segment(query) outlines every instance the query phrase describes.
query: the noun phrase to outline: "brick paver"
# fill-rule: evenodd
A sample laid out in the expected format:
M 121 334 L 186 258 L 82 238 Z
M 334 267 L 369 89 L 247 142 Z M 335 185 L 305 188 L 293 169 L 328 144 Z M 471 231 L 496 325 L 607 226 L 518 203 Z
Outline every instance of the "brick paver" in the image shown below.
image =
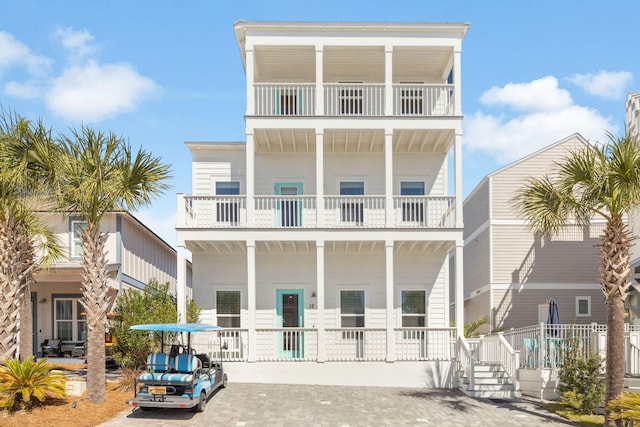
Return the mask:
M 230 383 L 226 389 L 219 390 L 209 401 L 205 413 L 194 413 L 189 411 L 160 409 L 151 411 L 127 410 L 108 422 L 101 424 L 101 427 L 175 426 L 210 426 L 235 427 L 276 426 L 280 427 L 321 426 L 339 427 L 374 426 L 436 426 L 440 427 L 459 426 L 471 427 L 500 426 L 562 426 L 575 425 L 553 414 L 543 410 L 533 401 L 497 401 L 470 398 L 456 390 L 434 390 L 378 387 L 359 387 Z

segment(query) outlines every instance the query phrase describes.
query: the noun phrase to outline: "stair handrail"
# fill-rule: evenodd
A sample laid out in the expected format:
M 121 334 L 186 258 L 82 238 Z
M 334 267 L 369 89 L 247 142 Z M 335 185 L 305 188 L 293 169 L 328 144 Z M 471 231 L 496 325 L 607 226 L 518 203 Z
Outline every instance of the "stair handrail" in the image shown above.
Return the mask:
M 475 368 L 474 364 L 475 358 L 475 352 L 470 346 L 466 339 L 462 336 L 459 336 L 457 342 L 457 349 L 458 357 L 460 368 L 463 372 L 463 375 L 467 377 L 469 381 L 469 390 L 475 390 Z
M 512 381 L 516 391 L 520 390 L 519 381 L 519 374 L 520 352 L 519 350 L 514 350 L 513 348 L 504 337 L 502 333 L 498 334 L 500 345 L 500 352 L 503 356 L 502 359 L 503 367 L 508 374 Z

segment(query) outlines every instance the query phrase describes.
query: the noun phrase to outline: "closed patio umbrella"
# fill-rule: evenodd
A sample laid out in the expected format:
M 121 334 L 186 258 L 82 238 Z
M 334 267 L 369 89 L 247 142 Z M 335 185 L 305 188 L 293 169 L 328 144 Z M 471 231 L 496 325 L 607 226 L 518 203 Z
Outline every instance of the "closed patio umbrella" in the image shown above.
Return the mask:
M 548 324 L 556 325 L 561 323 L 560 321 L 558 307 L 557 303 L 554 299 L 550 299 L 549 304 L 549 311 L 547 321 Z
M 550 336 L 557 337 L 559 332 L 558 327 L 553 325 L 559 325 L 561 322 L 559 316 L 559 312 L 557 302 L 553 299 L 549 299 L 549 311 L 547 321 L 547 334 Z M 549 355 L 548 361 L 549 360 L 552 369 L 556 368 L 559 361 L 557 353 L 558 347 L 558 343 L 557 338 L 547 338 L 547 343 Z

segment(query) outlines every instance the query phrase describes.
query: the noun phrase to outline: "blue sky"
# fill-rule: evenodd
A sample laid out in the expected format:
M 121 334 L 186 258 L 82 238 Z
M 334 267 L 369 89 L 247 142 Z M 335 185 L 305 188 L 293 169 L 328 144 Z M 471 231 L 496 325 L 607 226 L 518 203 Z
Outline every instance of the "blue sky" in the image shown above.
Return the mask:
M 175 244 L 176 192 L 190 193 L 191 158 L 183 141 L 244 141 L 245 77 L 233 28 L 234 21 L 330 21 L 465 22 L 471 25 L 463 44 L 462 57 L 464 132 L 463 142 L 464 194 L 469 194 L 485 174 L 578 131 L 593 142 L 606 140 L 605 131 L 622 134 L 625 117 L 624 102 L 628 92 L 639 91 L 640 63 L 637 44 L 637 19 L 640 14 L 640 2 L 616 0 L 604 1 L 573 0 L 553 1 L 347 1 L 228 1 L 108 0 L 96 1 L 0 0 L 0 105 L 29 118 L 41 118 L 58 133 L 83 124 L 102 130 L 110 130 L 128 139 L 135 146 L 142 145 L 172 165 L 171 190 L 136 215 L 171 244 Z

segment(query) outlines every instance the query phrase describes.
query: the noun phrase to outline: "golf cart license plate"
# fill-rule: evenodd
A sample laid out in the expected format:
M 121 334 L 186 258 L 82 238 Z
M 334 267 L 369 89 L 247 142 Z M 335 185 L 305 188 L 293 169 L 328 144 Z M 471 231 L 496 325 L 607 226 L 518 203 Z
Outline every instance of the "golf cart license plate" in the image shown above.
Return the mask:
M 149 389 L 149 393 L 155 395 L 166 395 L 166 387 L 162 386 L 150 386 Z

